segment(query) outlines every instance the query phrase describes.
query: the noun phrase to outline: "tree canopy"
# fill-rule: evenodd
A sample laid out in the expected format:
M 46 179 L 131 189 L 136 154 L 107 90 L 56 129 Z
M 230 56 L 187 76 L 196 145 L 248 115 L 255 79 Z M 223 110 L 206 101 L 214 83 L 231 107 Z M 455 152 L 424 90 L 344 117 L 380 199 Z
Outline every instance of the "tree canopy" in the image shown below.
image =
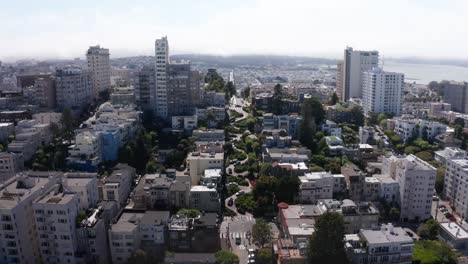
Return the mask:
M 439 232 L 439 225 L 435 220 L 431 219 L 423 223 L 418 227 L 417 232 L 419 236 L 423 239 L 430 240 L 436 240 Z
M 456 255 L 446 243 L 438 241 L 430 240 L 420 240 L 415 243 L 413 255 L 413 262 L 423 264 L 456 264 Z
M 343 216 L 335 212 L 326 212 L 317 219 L 315 226 L 315 231 L 310 238 L 307 251 L 308 263 L 348 263 L 348 262 L 344 247 L 344 237 L 345 233 Z
M 235 254 L 227 250 L 223 249 L 215 253 L 216 263 L 219 264 L 238 264 L 239 262 L 239 257 Z
M 270 243 L 271 243 L 272 237 L 272 231 L 271 227 L 266 221 L 262 219 L 258 219 L 252 228 L 252 235 L 253 241 L 259 244 L 262 248 L 266 245 Z

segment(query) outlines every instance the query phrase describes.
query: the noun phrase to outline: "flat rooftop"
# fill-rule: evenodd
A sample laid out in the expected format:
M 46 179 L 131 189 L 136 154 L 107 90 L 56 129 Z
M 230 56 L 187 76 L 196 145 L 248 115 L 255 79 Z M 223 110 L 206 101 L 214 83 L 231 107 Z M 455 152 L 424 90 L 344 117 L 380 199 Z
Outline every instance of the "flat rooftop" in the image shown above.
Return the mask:
M 444 223 L 440 223 L 441 228 L 443 229 L 454 238 L 457 239 L 468 239 L 468 232 L 455 222 L 446 222 Z
M 136 212 L 123 212 L 116 223 L 112 225 L 111 230 L 114 232 L 130 232 L 136 228 L 139 222 L 143 217 L 146 213 Z
M 24 185 L 18 183 L 16 179 L 11 180 L 4 183 L 0 190 L 0 208 L 4 209 L 8 209 L 13 208 L 22 202 L 35 194 L 35 192 L 40 191 L 42 187 L 50 184 L 50 179 L 46 178 L 33 178 L 29 178 L 35 184 L 29 188 L 23 187 Z
M 372 230 L 362 229 L 360 232 L 369 244 L 383 244 L 396 242 L 403 243 L 412 244 L 413 242 L 412 238 L 400 227 L 393 227 L 393 232 L 388 225 L 382 225 L 382 228 L 377 230 Z

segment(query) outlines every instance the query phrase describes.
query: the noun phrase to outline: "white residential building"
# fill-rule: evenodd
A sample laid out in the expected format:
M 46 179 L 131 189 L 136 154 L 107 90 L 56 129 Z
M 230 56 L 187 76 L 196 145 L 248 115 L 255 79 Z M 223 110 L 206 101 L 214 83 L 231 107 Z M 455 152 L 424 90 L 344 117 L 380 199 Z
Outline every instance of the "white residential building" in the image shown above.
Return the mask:
M 205 186 L 200 185 L 196 185 L 191 187 L 190 192 L 190 207 L 201 211 L 208 212 L 218 212 L 220 209 L 220 205 L 221 205 L 219 196 L 216 188 Z
M 430 218 L 431 216 L 432 197 L 435 190 L 434 187 L 435 186 L 436 170 L 433 166 L 413 155 L 409 155 L 398 162 L 396 170 L 396 180 L 398 181 L 400 190 L 400 197 L 399 199 L 401 210 L 400 218 L 404 221 L 422 221 Z
M 334 178 L 332 174 L 328 172 L 313 172 L 311 173 L 307 173 L 303 176 L 299 176 L 300 183 L 299 192 L 300 202 L 307 204 L 316 203 L 318 199 L 332 199 L 333 197 Z
M 24 168 L 24 160 L 22 154 L 13 153 L 9 152 L 0 152 L 0 183 L 4 182 L 12 177 L 17 173 L 23 170 Z
M 443 165 L 446 165 L 447 160 L 454 159 L 465 159 L 466 155 L 465 151 L 461 149 L 453 147 L 447 147 L 442 150 L 436 151 L 434 152 L 434 156 L 435 160 L 439 162 Z
M 7 142 L 10 136 L 15 134 L 15 128 L 14 123 L 0 123 L 0 142 Z
M 224 153 L 209 153 L 193 152 L 188 154 L 187 160 L 188 170 L 192 181 L 192 185 L 199 185 L 201 178 L 204 174 L 206 169 L 223 169 L 224 157 Z
M 166 230 L 170 214 L 168 211 L 145 211 L 147 212 L 138 211 L 124 210 L 116 223 L 112 225 L 108 232 L 109 234 L 109 241 L 112 263 L 116 264 L 127 263 L 133 252 L 140 248 L 148 250 L 153 250 L 157 247 L 161 247 L 165 244 Z
M 129 195 L 130 194 L 133 181 L 136 175 L 135 169 L 125 164 L 118 164 L 115 168 L 111 175 L 103 180 L 104 183 L 102 187 L 103 192 L 103 200 L 108 201 L 118 201 L 119 206 L 123 206 L 126 202 Z
M 69 157 L 67 157 L 67 163 L 71 166 L 75 168 L 87 170 L 88 167 L 96 168 L 98 164 L 102 162 L 101 158 L 102 156 L 101 151 L 100 134 L 88 131 L 83 131 L 85 132 L 80 133 L 75 136 L 75 144 L 69 147 Z
M 375 113 L 375 114 L 384 113 L 393 114 L 399 116 L 401 113 L 401 108 L 403 100 L 403 95 L 404 75 L 400 73 L 386 72 L 379 68 L 374 68 L 371 70 L 363 72 L 362 78 L 363 100 L 363 106 L 364 114 Z
M 468 196 L 466 193 L 468 189 L 468 183 L 465 181 L 468 176 L 468 159 L 448 159 L 446 162 L 446 170 L 444 180 L 444 194 L 445 198 L 449 200 L 451 205 L 453 205 L 456 212 L 463 218 L 468 217 Z
M 387 225 L 383 224 L 380 229 L 361 229 L 358 236 L 365 242 L 367 255 L 365 263 L 391 263 L 410 264 L 412 263 L 414 242 L 412 238 L 408 235 L 404 229 L 400 227 L 395 227 L 390 224 Z
M 365 177 L 364 180 L 363 193 L 365 202 L 366 201 L 376 201 L 379 199 L 380 193 L 380 183 L 378 179 L 374 177 Z
M 169 63 L 169 47 L 167 37 L 164 37 L 160 39 L 156 39 L 155 44 L 155 57 L 156 59 L 155 64 L 156 78 L 155 82 L 156 88 L 156 113 L 159 117 L 166 118 L 168 117 L 168 102 L 167 79 L 167 66 Z
M 76 234 L 76 220 L 80 207 L 80 194 L 68 191 L 59 184 L 56 184 L 46 195 L 39 198 L 33 203 L 39 245 L 42 263 L 78 263 L 76 256 L 78 249 L 78 242 Z
M 33 201 L 44 194 L 54 183 L 53 178 L 33 178 L 26 175 L 20 175 L 7 181 L 0 188 L 0 214 L 1 224 L 0 235 L 3 239 L 0 239 L 0 245 L 3 250 L 0 251 L 0 256 L 3 263 L 25 263 L 29 264 L 36 263 L 41 263 L 41 257 L 39 249 L 39 242 L 35 227 L 35 222 L 34 210 L 32 205 Z
M 379 182 L 379 187 L 380 189 L 379 194 L 380 198 L 385 200 L 388 203 L 397 202 L 399 198 L 399 183 L 388 175 L 380 175 L 374 174 L 373 177 L 376 178 Z
M 354 50 L 349 46 L 344 52 L 343 75 L 343 87 L 342 100 L 347 101 L 351 98 L 361 98 L 363 94 L 362 87 L 362 73 L 371 69 L 375 67 L 378 67 L 379 55 L 377 51 L 360 51 Z
M 93 208 L 97 207 L 99 199 L 97 178 L 95 173 L 65 173 L 63 180 L 64 185 L 70 190 L 77 193 L 81 195 L 80 199 L 81 201 L 81 210 L 86 210 L 89 208 Z
M 397 135 L 401 138 L 404 143 L 408 143 L 411 139 L 422 138 L 427 137 L 428 140 L 432 140 L 438 135 L 445 133 L 447 129 L 446 125 L 438 122 L 420 119 L 411 119 L 399 118 L 395 120 L 395 126 L 394 130 Z
M 93 92 L 94 98 L 98 97 L 100 92 L 111 89 L 111 72 L 109 56 L 110 58 L 109 49 L 102 48 L 98 45 L 89 47 L 86 55 L 88 68 L 91 73 L 91 77 L 93 85 Z

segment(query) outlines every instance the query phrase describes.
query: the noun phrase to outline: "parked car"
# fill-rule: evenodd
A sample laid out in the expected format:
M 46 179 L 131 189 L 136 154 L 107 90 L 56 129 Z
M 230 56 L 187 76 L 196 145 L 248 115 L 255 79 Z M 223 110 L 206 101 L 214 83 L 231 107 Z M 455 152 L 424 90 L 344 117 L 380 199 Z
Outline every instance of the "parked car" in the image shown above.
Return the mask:
M 439 209 L 443 209 L 442 208 L 446 209 L 446 206 L 445 205 L 441 205 L 437 208 Z
M 228 201 L 228 206 L 232 206 L 233 204 L 233 198 L 230 198 Z
M 239 161 L 238 160 L 235 164 L 235 166 L 237 166 L 241 165 L 241 162 Z
M 434 201 L 439 201 L 439 197 L 436 195 L 434 195 L 432 199 Z
M 245 193 L 242 189 L 240 192 L 239 190 L 236 194 L 237 197 L 239 197 L 245 194 Z

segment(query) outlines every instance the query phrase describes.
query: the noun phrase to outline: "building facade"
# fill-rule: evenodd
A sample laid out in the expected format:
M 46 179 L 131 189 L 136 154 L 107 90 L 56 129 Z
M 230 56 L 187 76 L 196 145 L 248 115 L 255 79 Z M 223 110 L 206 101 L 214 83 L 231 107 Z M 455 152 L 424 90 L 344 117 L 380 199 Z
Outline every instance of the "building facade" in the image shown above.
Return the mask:
M 393 114 L 399 116 L 401 113 L 401 108 L 403 100 L 403 95 L 404 75 L 400 73 L 386 72 L 379 68 L 374 68 L 362 73 L 363 104 L 364 114 L 369 116 L 369 113 L 373 113 L 378 114 L 382 113 Z
M 379 55 L 377 51 L 356 51 L 349 47 L 344 50 L 343 75 L 343 87 L 342 100 L 347 101 L 351 98 L 357 97 L 361 98 L 363 93 L 362 90 L 362 73 L 375 67 L 378 67 Z
M 109 49 L 102 48 L 98 45 L 96 46 L 90 46 L 86 54 L 88 69 L 90 70 L 92 82 L 93 92 L 93 98 L 98 98 L 100 92 L 106 91 L 110 91 L 111 85 L 111 72 L 109 56 L 110 57 Z

